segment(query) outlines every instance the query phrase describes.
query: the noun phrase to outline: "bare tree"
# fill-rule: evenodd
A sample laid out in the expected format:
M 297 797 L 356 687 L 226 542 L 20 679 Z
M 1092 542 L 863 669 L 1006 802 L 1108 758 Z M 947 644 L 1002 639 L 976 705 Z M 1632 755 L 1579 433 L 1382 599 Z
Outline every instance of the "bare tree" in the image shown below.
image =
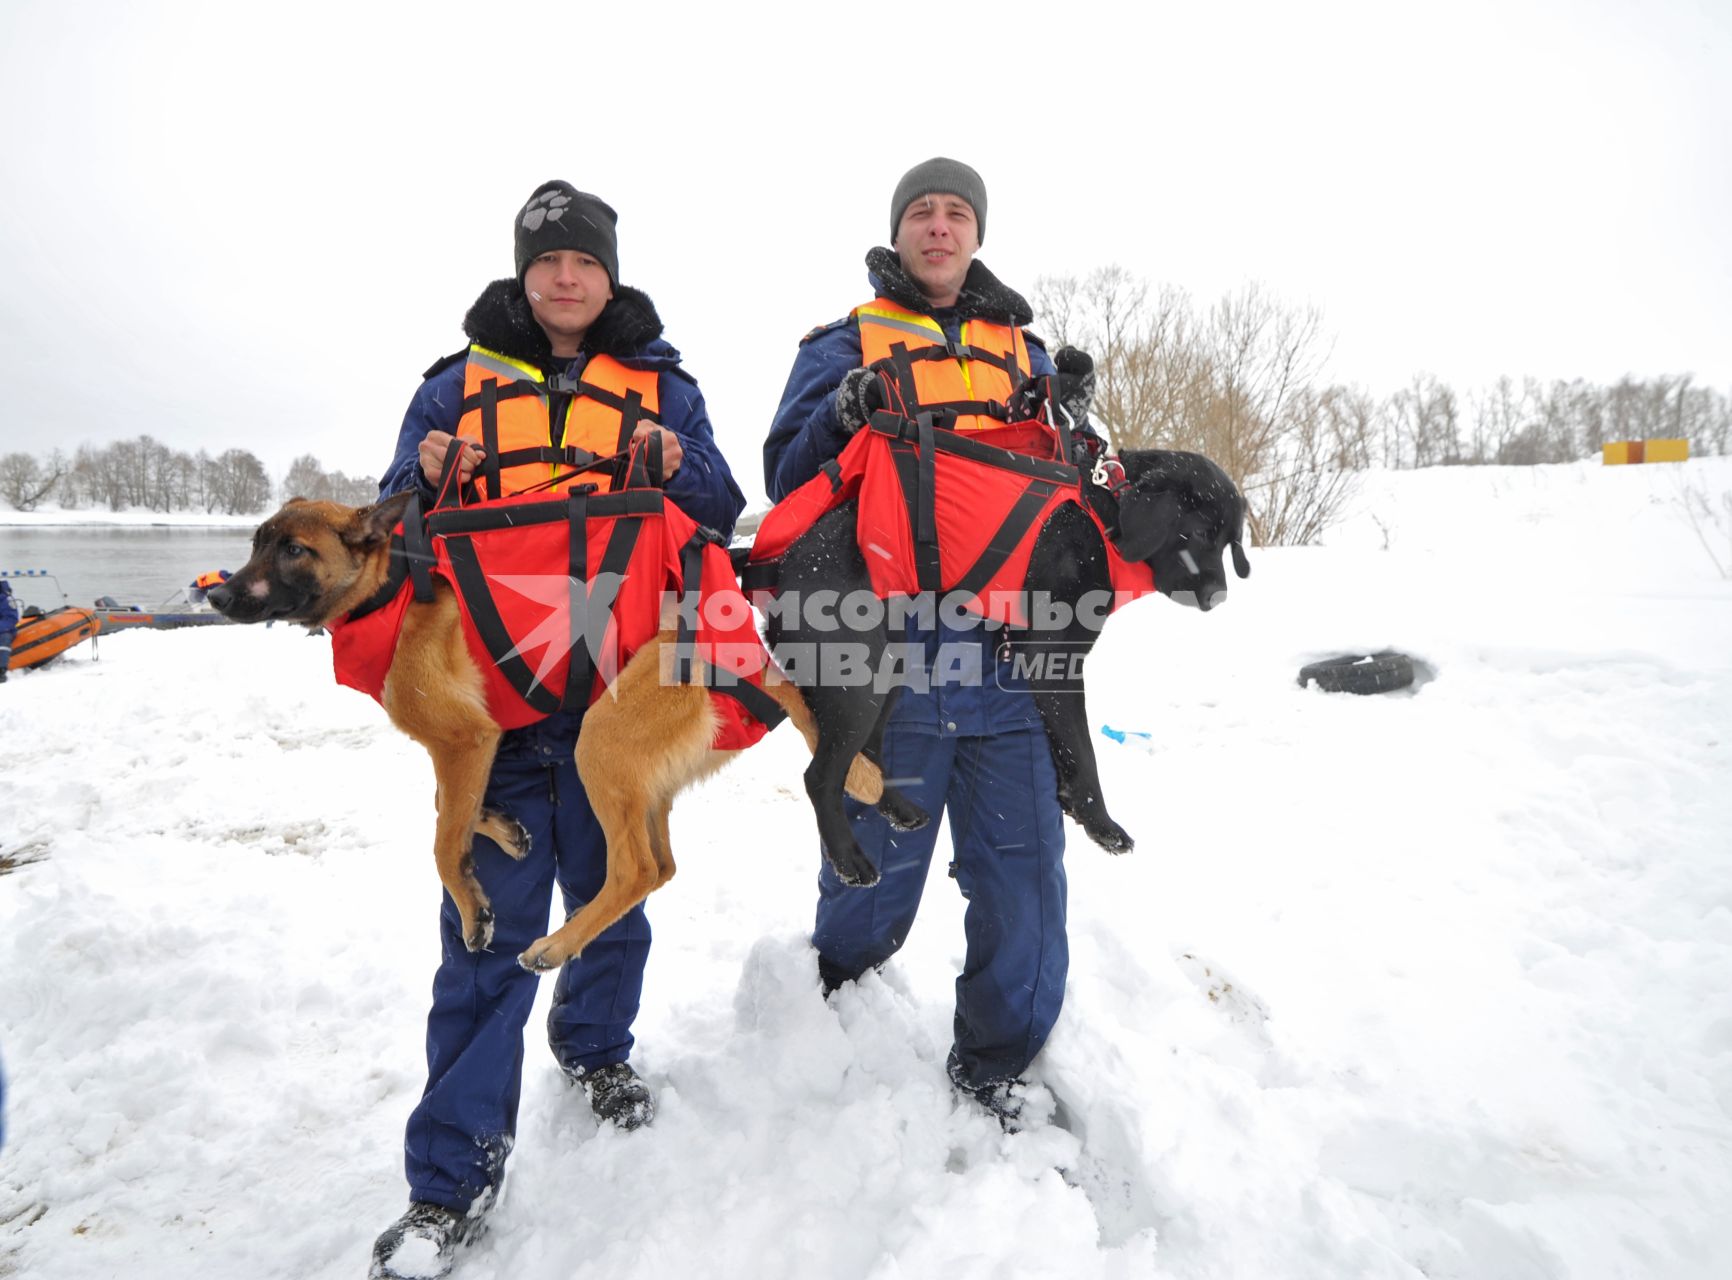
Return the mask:
M 1368 392 L 1358 387 L 1336 385 L 1326 388 L 1318 397 L 1318 410 L 1322 414 L 1334 466 L 1341 470 L 1365 470 L 1371 468 L 1373 446 L 1379 437 L 1383 408 L 1382 404 Z
M 1272 533 L 1313 538 L 1320 527 L 1312 515 L 1329 515 L 1332 483 L 1314 473 L 1325 464 L 1334 472 L 1341 443 L 1333 424 L 1312 398 L 1296 413 L 1295 398 L 1316 378 L 1325 357 L 1318 312 L 1279 303 L 1254 284 L 1226 297 L 1200 315 L 1183 292 L 1169 288 L 1152 294 L 1147 284 L 1117 266 L 1099 269 L 1085 278 L 1047 278 L 1036 283 L 1038 313 L 1057 338 L 1082 346 L 1095 356 L 1099 380 L 1093 413 L 1118 448 L 1178 448 L 1204 453 L 1222 465 L 1246 494 L 1254 536 L 1263 541 Z
M 212 479 L 218 503 L 226 513 L 235 514 L 262 512 L 270 503 L 272 488 L 263 463 L 253 454 L 244 450 L 232 449 L 226 451 L 216 459 Z
M 56 451 L 46 468 L 33 456 L 22 453 L 12 453 L 0 458 L 0 495 L 16 509 L 22 511 L 33 511 L 41 500 L 60 483 L 65 471 L 64 458 Z
M 1292 394 L 1281 411 L 1282 417 L 1265 471 L 1250 479 L 1250 492 L 1258 496 L 1251 504 L 1254 531 L 1258 542 L 1267 545 L 1307 545 L 1316 543 L 1337 519 L 1357 488 L 1357 473 L 1342 465 L 1338 429 L 1341 388 L 1329 388 L 1320 393 L 1304 386 Z
M 1703 484 L 1694 480 L 1686 481 L 1680 476 L 1675 482 L 1675 502 L 1721 577 L 1732 578 L 1732 490 L 1725 490 L 1712 496 Z
M 283 481 L 281 489 L 283 498 L 300 497 L 316 501 L 328 501 L 333 499 L 330 480 L 316 456 L 308 454 L 298 457 L 293 461 Z
M 284 479 L 280 491 L 283 498 L 298 496 L 314 500 L 332 501 L 354 506 L 365 506 L 377 500 L 378 484 L 376 478 L 365 476 L 351 478 L 341 471 L 326 472 L 315 455 L 303 455 L 295 459 Z
M 1390 400 L 1390 425 L 1393 436 L 1394 454 L 1388 464 L 1394 467 L 1422 467 L 1460 461 L 1459 416 L 1455 392 L 1430 374 L 1415 376 L 1410 386 L 1396 393 Z

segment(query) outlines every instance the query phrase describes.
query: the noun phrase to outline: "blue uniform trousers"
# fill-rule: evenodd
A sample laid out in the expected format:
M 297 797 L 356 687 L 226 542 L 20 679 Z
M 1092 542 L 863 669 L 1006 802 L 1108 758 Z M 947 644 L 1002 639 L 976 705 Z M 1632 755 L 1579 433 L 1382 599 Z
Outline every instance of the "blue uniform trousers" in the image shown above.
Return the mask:
M 514 1137 L 524 1054 L 523 1032 L 541 979 L 519 967 L 516 956 L 548 931 L 551 891 L 557 879 L 567 914 L 599 890 L 605 878 L 605 842 L 573 762 L 574 718 L 559 717 L 508 735 L 489 781 L 485 804 L 515 818 L 530 832 L 530 852 L 519 863 L 488 839 L 475 838 L 475 871 L 497 915 L 491 949 L 472 955 L 463 944 L 458 914 L 447 893 L 440 914 L 442 960 L 435 977 L 427 1035 L 428 1084 L 406 1131 L 406 1170 L 412 1198 L 461 1210 L 497 1181 Z M 641 904 L 599 937 L 558 973 L 547 1029 L 550 1046 L 561 1067 L 590 1069 L 626 1060 L 652 934 Z
M 826 983 L 834 986 L 886 961 L 906 940 L 916 915 L 938 833 L 940 812 L 948 813 L 954 854 L 952 870 L 965 899 L 966 962 L 958 979 L 950 1071 L 962 1083 L 975 1086 L 1017 1077 L 1044 1045 L 1062 1005 L 1068 962 L 1063 820 L 1050 748 L 1043 729 L 1033 728 L 962 737 L 892 721 L 884 735 L 884 774 L 933 817 L 921 831 L 896 833 L 874 809 L 848 801 L 854 835 L 882 875 L 878 884 L 866 889 L 844 886 L 825 863 L 820 874 L 820 893 L 813 939 Z

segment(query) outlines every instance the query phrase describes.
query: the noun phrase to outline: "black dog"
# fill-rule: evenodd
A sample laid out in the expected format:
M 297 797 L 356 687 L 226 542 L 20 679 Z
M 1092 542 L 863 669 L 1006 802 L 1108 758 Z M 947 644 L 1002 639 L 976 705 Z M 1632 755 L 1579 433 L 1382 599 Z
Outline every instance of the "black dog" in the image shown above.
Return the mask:
M 1025 588 L 1067 608 L 1052 611 L 1051 622 L 1008 634 L 1008 643 L 1032 657 L 1029 683 L 1054 755 L 1062 807 L 1109 853 L 1127 852 L 1134 841 L 1107 813 L 1087 723 L 1080 662 L 1098 637 L 1103 612 L 1076 608 L 1097 591 L 1110 599 L 1112 588 L 1106 545 L 1096 524 L 1080 506 L 1069 502 L 1056 509 L 1038 533 Z M 1121 456 L 1126 480 L 1115 499 L 1097 489 L 1090 500 L 1117 514 L 1119 555 L 1150 566 L 1157 590 L 1180 603 L 1208 610 L 1223 602 L 1228 591 L 1223 557 L 1230 547 L 1237 575 L 1249 576 L 1243 545 L 1244 498 L 1223 470 L 1200 454 L 1172 451 L 1136 451 Z M 791 666 L 789 675 L 801 684 L 818 726 L 818 741 L 804 778 L 826 851 L 857 849 L 842 803 L 842 779 L 857 752 L 880 764 L 879 747 L 895 694 L 870 682 L 843 685 L 810 679 Z M 805 600 L 818 591 L 871 592 L 871 580 L 856 538 L 857 500 L 831 510 L 790 546 L 781 559 L 776 590 Z M 864 647 L 869 671 L 881 671 L 891 635 L 891 617 L 874 626 L 850 629 L 842 609 L 832 629 L 818 630 L 801 611 L 773 611 L 768 630 L 772 649 L 839 642 Z M 895 827 L 918 826 L 923 815 L 899 816 L 880 806 Z

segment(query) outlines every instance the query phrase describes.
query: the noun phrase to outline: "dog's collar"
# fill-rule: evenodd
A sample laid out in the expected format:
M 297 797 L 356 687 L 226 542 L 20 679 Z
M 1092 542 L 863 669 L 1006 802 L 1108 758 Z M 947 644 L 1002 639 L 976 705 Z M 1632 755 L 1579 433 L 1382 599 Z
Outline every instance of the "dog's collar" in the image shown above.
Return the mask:
M 345 621 L 352 623 L 382 608 L 398 595 L 409 576 L 409 560 L 402 532 L 393 535 L 389 551 L 389 567 L 385 581 L 380 588 L 349 612 Z

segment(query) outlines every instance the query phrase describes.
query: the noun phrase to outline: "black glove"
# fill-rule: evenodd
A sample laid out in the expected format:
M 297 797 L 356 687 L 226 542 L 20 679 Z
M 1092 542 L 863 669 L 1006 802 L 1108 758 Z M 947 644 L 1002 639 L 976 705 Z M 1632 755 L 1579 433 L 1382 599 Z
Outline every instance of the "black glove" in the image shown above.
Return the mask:
M 1093 358 L 1086 352 L 1070 346 L 1062 346 L 1053 354 L 1056 373 L 1053 377 L 1050 396 L 1057 401 L 1070 416 L 1072 426 L 1080 426 L 1088 415 L 1096 387 L 1096 378 Z
M 1026 381 L 1009 403 L 1013 420 L 1039 417 L 1044 406 L 1052 405 L 1051 420 L 1058 426 L 1080 427 L 1088 415 L 1096 384 L 1093 359 L 1085 351 L 1064 345 L 1054 355 L 1055 373 Z M 1069 423 L 1065 423 L 1060 408 L 1071 417 Z
M 889 407 L 889 399 L 883 378 L 874 366 L 849 370 L 836 392 L 836 407 L 838 419 L 844 431 L 852 435 L 864 425 L 875 411 Z

